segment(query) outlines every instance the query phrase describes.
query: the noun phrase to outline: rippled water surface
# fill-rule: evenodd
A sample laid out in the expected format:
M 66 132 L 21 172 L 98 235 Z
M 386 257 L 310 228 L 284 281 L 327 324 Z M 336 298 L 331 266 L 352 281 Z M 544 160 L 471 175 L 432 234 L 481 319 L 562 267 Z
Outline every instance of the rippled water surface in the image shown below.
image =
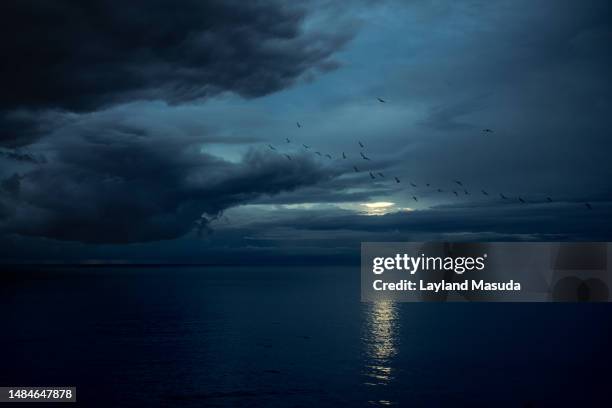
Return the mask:
M 6 270 L 1 278 L 2 354 L 0 385 L 75 385 L 80 406 L 128 407 L 157 406 L 197 407 L 218 406 L 306 407 L 333 406 L 549 406 L 607 404 L 611 357 L 612 309 L 610 305 L 526 304 L 435 304 L 360 303 L 359 268 L 315 267 L 289 268 L 179 267 L 171 268 L 58 268 Z

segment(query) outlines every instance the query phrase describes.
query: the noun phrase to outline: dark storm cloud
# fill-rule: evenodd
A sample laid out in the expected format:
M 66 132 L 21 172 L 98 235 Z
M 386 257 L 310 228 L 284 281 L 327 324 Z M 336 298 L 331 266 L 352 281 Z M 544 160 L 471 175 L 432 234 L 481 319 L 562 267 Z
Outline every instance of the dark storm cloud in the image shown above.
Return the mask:
M 263 195 L 287 191 L 327 179 L 332 175 L 308 158 L 297 156 L 291 162 L 278 154 L 265 151 L 251 150 L 237 163 L 226 161 L 201 151 L 202 140 L 186 137 L 180 138 L 138 131 L 130 132 L 129 127 L 119 126 L 117 130 L 111 123 L 105 130 L 98 122 L 93 133 L 86 133 L 82 127 L 74 134 L 66 133 L 52 137 L 53 145 L 47 152 L 52 158 L 47 163 L 36 165 L 18 175 L 14 174 L 4 178 L 1 184 L 0 204 L 3 208 L 0 229 L 4 234 L 15 234 L 85 242 L 110 243 L 139 242 L 178 238 L 193 229 L 198 218 L 204 227 L 209 217 L 213 218 L 224 210 Z
M 160 99 L 174 104 L 229 91 L 247 97 L 262 96 L 289 86 L 306 74 L 333 69 L 337 64 L 330 58 L 351 36 L 350 30 L 337 30 L 332 34 L 302 30 L 306 9 L 277 2 L 209 1 L 135 1 L 119 4 L 109 1 L 74 2 L 65 0 L 52 2 L 30 0 L 1 2 L 0 7 L 0 49 L 2 56 L 0 75 L 0 140 L 3 144 L 15 146 L 26 144 L 36 137 L 42 124 L 34 118 L 17 117 L 15 113 L 25 111 L 39 113 L 51 110 L 82 112 L 91 111 L 114 104 L 145 99 Z

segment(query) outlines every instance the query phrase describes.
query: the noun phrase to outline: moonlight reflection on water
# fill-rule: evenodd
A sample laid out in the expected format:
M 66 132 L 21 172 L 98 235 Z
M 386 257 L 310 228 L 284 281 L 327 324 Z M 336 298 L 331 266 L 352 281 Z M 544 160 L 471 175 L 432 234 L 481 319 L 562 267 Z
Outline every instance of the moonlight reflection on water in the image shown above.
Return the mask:
M 394 369 L 391 364 L 398 351 L 399 341 L 398 334 L 399 324 L 397 304 L 391 301 L 380 301 L 366 304 L 364 311 L 365 315 L 362 339 L 364 346 L 364 385 L 373 387 L 382 388 L 391 384 L 394 379 Z M 376 401 L 369 401 L 377 405 L 391 405 L 394 403 L 389 399 L 379 399 Z

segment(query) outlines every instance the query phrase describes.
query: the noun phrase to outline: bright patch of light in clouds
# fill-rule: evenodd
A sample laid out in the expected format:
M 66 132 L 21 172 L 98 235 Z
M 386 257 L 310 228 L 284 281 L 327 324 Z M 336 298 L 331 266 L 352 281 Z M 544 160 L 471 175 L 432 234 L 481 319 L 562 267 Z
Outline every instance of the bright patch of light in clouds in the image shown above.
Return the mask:
M 364 214 L 368 215 L 382 215 L 394 212 L 405 210 L 409 210 L 409 209 L 397 207 L 395 203 L 383 201 L 379 202 L 361 203 L 360 206 L 365 208 Z
M 361 205 L 365 206 L 369 209 L 382 209 L 390 207 L 391 207 L 396 203 L 390 202 L 375 202 L 371 203 L 364 203 Z

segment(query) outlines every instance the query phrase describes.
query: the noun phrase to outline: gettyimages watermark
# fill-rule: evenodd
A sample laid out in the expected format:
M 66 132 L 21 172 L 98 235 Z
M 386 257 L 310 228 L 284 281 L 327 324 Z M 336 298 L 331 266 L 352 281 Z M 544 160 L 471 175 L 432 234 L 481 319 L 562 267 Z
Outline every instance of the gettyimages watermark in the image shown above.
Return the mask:
M 437 242 L 366 242 L 361 245 L 361 301 L 393 300 L 402 302 L 441 301 L 548 302 L 610 302 L 611 272 L 610 243 L 459 243 Z

